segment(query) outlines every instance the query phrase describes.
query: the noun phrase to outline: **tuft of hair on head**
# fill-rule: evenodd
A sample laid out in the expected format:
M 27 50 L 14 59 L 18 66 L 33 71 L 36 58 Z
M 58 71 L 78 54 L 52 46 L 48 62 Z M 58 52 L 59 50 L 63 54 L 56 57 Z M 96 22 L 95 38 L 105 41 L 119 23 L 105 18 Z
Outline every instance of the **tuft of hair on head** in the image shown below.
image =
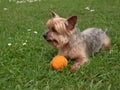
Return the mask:
M 53 10 L 51 13 L 51 14 L 53 18 L 59 17 L 58 13 L 57 15 Z

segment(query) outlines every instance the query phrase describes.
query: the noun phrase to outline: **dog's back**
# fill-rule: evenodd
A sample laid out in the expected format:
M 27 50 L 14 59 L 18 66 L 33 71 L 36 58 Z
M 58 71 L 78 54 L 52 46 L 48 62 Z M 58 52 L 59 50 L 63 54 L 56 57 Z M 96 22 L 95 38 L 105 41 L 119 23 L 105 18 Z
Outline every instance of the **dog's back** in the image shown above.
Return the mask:
M 87 50 L 90 54 L 96 52 L 97 52 L 101 49 L 99 48 L 103 48 L 102 47 L 106 41 L 104 40 L 109 38 L 106 33 L 107 32 L 100 30 L 102 29 L 93 28 L 89 28 L 85 30 L 82 32 L 82 34 L 86 43 L 87 49 Z M 110 43 L 110 42 L 109 41 L 109 43 Z

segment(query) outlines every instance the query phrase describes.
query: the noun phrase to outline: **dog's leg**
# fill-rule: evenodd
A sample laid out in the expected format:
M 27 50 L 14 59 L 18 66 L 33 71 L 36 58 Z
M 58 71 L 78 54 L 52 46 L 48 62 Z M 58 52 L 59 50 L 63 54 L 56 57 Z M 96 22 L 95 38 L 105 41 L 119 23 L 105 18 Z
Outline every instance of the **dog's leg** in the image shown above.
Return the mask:
M 87 62 L 88 62 L 88 56 L 83 54 L 79 55 L 79 56 L 76 60 L 78 61 L 73 65 L 72 66 L 70 70 L 72 72 L 76 71 L 77 70 L 84 64 Z

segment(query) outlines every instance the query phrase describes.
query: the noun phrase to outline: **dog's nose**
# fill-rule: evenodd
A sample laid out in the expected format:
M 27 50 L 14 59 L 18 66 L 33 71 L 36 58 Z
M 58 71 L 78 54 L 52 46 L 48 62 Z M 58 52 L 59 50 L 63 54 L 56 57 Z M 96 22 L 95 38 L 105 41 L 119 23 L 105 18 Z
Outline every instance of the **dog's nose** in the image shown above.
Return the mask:
M 45 34 L 42 36 L 45 38 L 47 38 L 47 35 Z

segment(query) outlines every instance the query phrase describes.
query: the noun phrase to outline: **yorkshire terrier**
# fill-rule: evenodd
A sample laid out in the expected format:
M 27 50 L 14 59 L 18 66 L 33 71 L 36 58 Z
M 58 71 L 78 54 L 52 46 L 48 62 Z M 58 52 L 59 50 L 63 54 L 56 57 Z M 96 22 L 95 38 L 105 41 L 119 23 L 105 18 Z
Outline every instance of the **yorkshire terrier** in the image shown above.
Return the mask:
M 81 66 L 87 62 L 88 62 L 88 59 L 91 54 L 97 52 L 98 52 L 103 46 L 106 51 L 110 50 L 111 44 L 111 42 L 107 32 L 107 30 L 103 31 L 101 30 L 103 29 L 93 28 L 89 28 L 80 33 L 80 31 L 76 26 L 77 20 L 77 16 L 71 16 L 71 17 L 66 19 L 61 17 L 54 12 L 52 12 L 52 18 L 47 21 L 47 26 L 48 30 L 44 33 L 44 37 L 47 41 L 51 45 L 59 50 L 58 55 L 62 55 L 66 57 L 70 57 L 72 59 L 76 60 L 76 63 L 72 65 L 71 69 L 69 70 L 72 71 L 72 72 L 78 70 Z

